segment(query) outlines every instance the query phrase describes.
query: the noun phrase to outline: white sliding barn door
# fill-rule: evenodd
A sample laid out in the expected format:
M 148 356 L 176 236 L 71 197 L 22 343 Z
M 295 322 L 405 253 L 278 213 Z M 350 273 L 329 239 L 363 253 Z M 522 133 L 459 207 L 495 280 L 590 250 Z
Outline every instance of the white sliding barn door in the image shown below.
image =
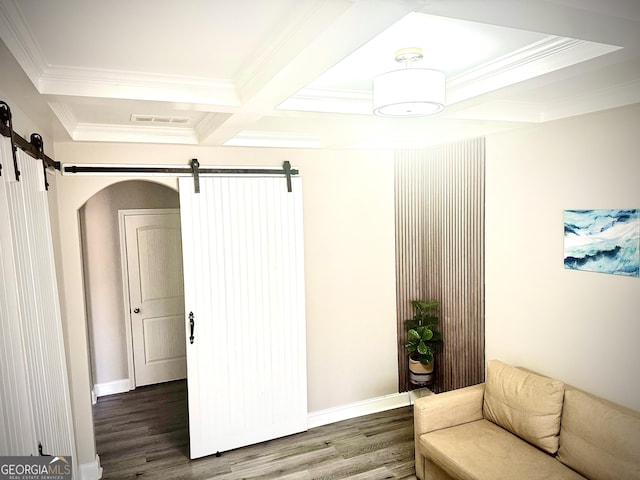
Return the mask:
M 10 433 L 17 447 L 24 445 L 25 450 L 21 455 L 38 454 L 38 443 L 46 454 L 67 456 L 75 454 L 75 446 L 64 344 L 53 253 L 47 194 L 44 185 L 43 166 L 41 160 L 34 160 L 18 149 L 17 160 L 21 181 L 15 181 L 12 161 L 4 157 L 1 181 L 5 183 L 0 202 L 6 202 L 9 223 L 2 226 L 2 255 L 3 271 L 9 274 L 8 281 L 14 280 L 14 285 L 4 285 L 3 294 L 7 294 L 9 318 L 0 317 L 3 332 L 8 332 L 13 338 L 11 349 L 2 352 L 8 363 L 2 368 L 3 384 L 8 377 L 10 383 L 2 387 L 15 386 L 16 390 L 0 402 L 0 406 L 10 426 L 22 424 L 26 431 Z M 12 238 L 12 250 L 7 247 L 7 234 Z M 30 447 L 25 442 L 33 443 Z
M 292 178 L 293 192 L 288 194 L 284 178 L 216 177 L 200 177 L 200 193 L 194 193 L 194 181 L 190 178 L 179 178 L 182 229 L 189 410 L 190 456 L 196 458 L 307 430 L 306 347 L 303 254 L 301 181 L 298 177 Z M 189 316 L 192 311 L 194 324 L 192 333 Z
M 2 168 L 2 175 L 0 179 L 0 455 L 16 456 L 37 455 L 37 441 L 32 410 L 23 340 L 21 316 L 20 310 L 16 259 L 14 254 L 8 186 L 14 174 L 12 162 L 11 145 L 8 139 L 0 138 L 0 164 Z

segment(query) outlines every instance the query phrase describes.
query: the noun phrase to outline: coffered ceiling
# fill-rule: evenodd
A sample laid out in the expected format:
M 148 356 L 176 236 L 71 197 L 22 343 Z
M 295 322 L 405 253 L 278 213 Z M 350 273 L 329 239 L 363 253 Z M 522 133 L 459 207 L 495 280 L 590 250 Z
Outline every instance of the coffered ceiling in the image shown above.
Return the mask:
M 58 141 L 104 141 L 246 146 L 330 148 L 416 148 L 640 102 L 640 2 L 636 0 L 83 0 L 0 0 L 0 90 L 19 100 L 26 113 L 45 115 L 47 132 Z M 443 112 L 429 117 L 394 119 L 372 115 L 372 80 L 376 75 L 403 67 L 393 60 L 396 49 L 422 47 L 425 57 L 415 66 L 440 70 L 447 76 L 447 106 Z

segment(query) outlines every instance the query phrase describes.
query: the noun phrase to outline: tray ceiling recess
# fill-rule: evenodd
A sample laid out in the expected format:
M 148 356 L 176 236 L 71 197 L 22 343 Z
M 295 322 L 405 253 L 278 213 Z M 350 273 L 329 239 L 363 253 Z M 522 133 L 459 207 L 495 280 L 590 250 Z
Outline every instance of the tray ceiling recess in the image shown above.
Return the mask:
M 507 6 L 499 0 L 488 0 L 475 12 L 468 2 L 432 0 L 272 0 L 263 3 L 250 0 L 192 0 L 185 2 L 66 0 L 45 3 L 38 0 L 0 0 L 0 55 L 5 80 L 0 81 L 1 89 L 40 103 L 52 119 L 51 135 L 58 141 L 130 142 L 230 146 L 312 148 L 416 148 L 640 102 L 640 4 L 611 0 L 601 4 L 600 0 L 515 0 Z M 395 61 L 398 50 L 420 51 L 421 58 L 409 67 L 444 73 L 445 81 L 444 109 L 430 116 L 410 118 L 387 118 L 373 115 L 373 79 L 406 67 Z

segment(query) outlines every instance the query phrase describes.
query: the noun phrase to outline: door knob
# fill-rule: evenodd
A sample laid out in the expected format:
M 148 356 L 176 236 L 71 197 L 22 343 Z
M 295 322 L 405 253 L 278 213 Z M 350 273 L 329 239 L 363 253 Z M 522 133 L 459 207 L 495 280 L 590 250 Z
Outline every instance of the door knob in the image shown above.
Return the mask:
M 134 308 L 133 312 L 136 314 L 140 313 L 140 308 L 136 308 L 138 307 Z

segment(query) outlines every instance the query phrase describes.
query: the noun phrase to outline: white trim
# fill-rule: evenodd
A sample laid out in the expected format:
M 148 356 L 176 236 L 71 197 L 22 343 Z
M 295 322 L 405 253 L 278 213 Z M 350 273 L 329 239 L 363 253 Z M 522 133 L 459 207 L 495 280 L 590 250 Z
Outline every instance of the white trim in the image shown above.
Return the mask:
M 72 138 L 75 130 L 78 125 L 78 121 L 71 108 L 69 104 L 58 102 L 48 102 L 49 107 L 57 117 L 60 122 Z
M 227 146 L 246 146 L 269 147 L 294 148 L 320 148 L 321 145 L 319 137 L 315 136 L 293 133 L 250 131 L 246 130 L 240 132 L 235 136 L 231 138 L 222 145 Z
M 556 36 L 548 36 L 544 38 L 450 78 L 446 82 L 447 92 L 446 105 L 450 105 L 500 89 L 554 71 L 619 50 L 620 46 Z M 277 110 L 291 110 L 298 111 L 372 115 L 370 91 L 321 88 L 303 88 L 277 106 Z
M 549 36 L 545 38 L 451 78 L 447 79 L 447 105 L 451 105 L 468 99 L 548 73 L 619 50 L 620 46 L 612 45 L 556 36 Z
M 130 387 L 130 382 L 128 378 L 120 380 L 94 385 L 94 393 L 96 397 L 100 397 L 110 395 L 127 392 L 131 390 Z
M 73 67 L 58 65 L 49 65 L 42 69 L 38 82 L 40 93 L 53 95 L 94 96 L 110 98 L 135 99 L 153 101 L 168 101 L 232 107 L 240 106 L 240 101 L 236 87 L 232 82 L 224 79 L 212 79 L 203 77 L 140 72 L 108 69 Z
M 205 138 L 227 118 L 230 114 L 220 113 L 207 113 L 202 115 L 199 121 L 193 126 L 195 119 L 184 117 L 190 120 L 188 124 L 159 125 L 158 123 L 151 122 L 135 125 L 118 125 L 83 123 L 78 122 L 69 104 L 58 102 L 49 102 L 49 106 L 53 111 L 73 140 L 78 141 L 144 142 L 149 143 L 197 144 L 200 137 Z
M 0 7 L 0 29 L 3 33 L 3 40 L 7 47 L 18 61 L 20 65 L 34 85 L 39 89 L 40 83 L 46 61 L 43 53 L 38 44 L 35 40 L 18 9 L 17 2 L 1 2 Z
M 128 378 L 129 387 L 126 391 L 133 390 L 136 388 L 133 350 L 133 340 L 131 320 L 131 311 L 129 287 L 129 277 L 127 257 L 126 238 L 126 229 L 125 220 L 127 216 L 146 215 L 179 214 L 180 209 L 126 209 L 122 210 L 118 210 L 119 222 L 120 250 L 123 293 L 123 300 L 125 324 L 125 329 L 127 352 Z
M 308 413 L 308 428 L 313 428 L 344 420 L 407 406 L 411 404 L 411 394 L 406 392 L 401 393 L 396 393 L 357 402 Z
M 294 95 L 286 99 L 276 107 L 276 110 L 292 110 L 297 111 L 353 114 L 372 115 L 372 93 L 363 91 L 338 89 L 320 88 L 304 88 Z
M 129 390 L 135 389 L 135 375 L 133 355 L 132 344 L 133 340 L 132 336 L 131 319 L 131 310 L 129 294 L 129 280 L 127 263 L 125 223 L 125 217 L 128 211 L 126 210 L 118 210 L 119 220 L 119 229 L 122 282 L 123 294 L 122 293 L 125 324 L 125 331 L 127 354 L 127 363 L 129 382 Z
M 193 128 L 181 126 L 175 127 L 151 125 L 115 125 L 91 123 L 77 123 L 73 129 L 68 132 L 74 141 L 115 142 L 122 142 L 182 144 L 197 144 L 198 140 Z
M 89 463 L 79 464 L 80 480 L 98 480 L 102 478 L 103 469 L 100 465 L 100 460 L 98 455 L 96 455 L 95 460 Z

